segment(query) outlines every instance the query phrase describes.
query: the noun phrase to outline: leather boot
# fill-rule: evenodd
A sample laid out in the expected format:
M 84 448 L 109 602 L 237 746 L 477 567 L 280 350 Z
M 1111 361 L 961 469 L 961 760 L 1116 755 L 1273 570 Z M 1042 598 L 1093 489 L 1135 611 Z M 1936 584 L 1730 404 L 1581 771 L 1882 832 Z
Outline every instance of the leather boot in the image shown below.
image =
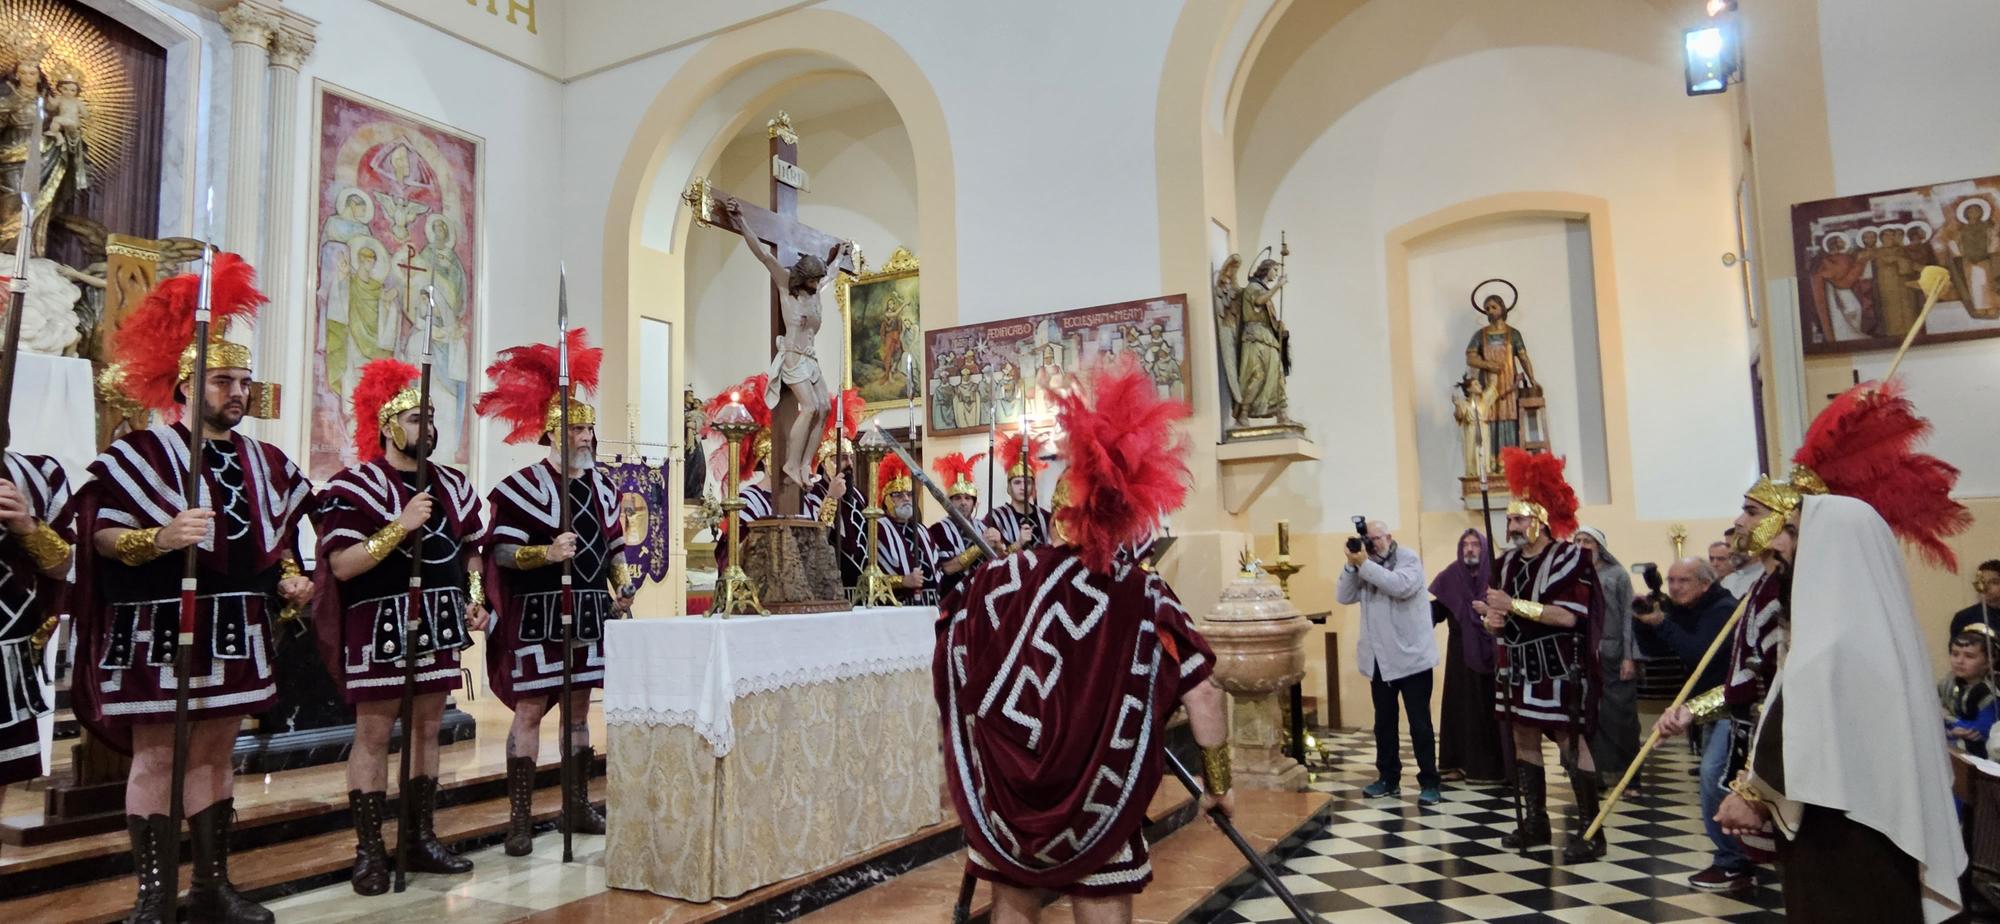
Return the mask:
M 596 810 L 589 799 L 588 782 L 594 763 L 594 748 L 582 747 L 571 752 L 572 774 L 574 786 L 572 797 L 564 807 L 572 834 L 584 834 L 601 835 L 606 833 L 606 823 L 604 815 Z
M 1546 801 L 1546 772 L 1543 766 L 1520 761 L 1516 765 L 1517 797 L 1522 805 L 1523 823 L 1514 833 L 1503 836 L 1502 846 L 1513 851 L 1526 846 L 1546 846 L 1552 839 Z
M 354 864 L 350 882 L 354 892 L 365 897 L 384 894 L 390 886 L 391 864 L 382 837 L 382 826 L 386 809 L 386 793 L 350 790 L 348 797 L 357 839 Z
M 507 757 L 507 785 L 510 814 L 504 844 L 504 852 L 509 856 L 526 856 L 531 853 L 534 830 L 532 807 L 535 784 L 536 762 L 533 757 L 511 757 Z
M 227 863 L 229 854 L 228 833 L 233 815 L 233 799 L 223 799 L 189 818 L 193 851 L 193 868 L 190 895 L 190 920 L 220 924 L 274 924 L 275 916 L 268 910 L 238 893 L 228 879 Z
M 414 800 L 412 808 L 414 816 L 413 839 L 409 845 L 409 868 L 415 872 L 457 874 L 468 872 L 474 867 L 472 862 L 449 849 L 437 839 L 434 828 L 434 815 L 439 782 L 434 777 L 412 777 L 409 797 Z
M 166 894 L 165 875 L 166 839 L 179 833 L 169 829 L 167 815 L 136 816 L 127 814 L 126 818 L 138 887 L 134 909 L 125 919 L 126 924 L 163 924 L 172 920 L 176 897 Z
M 1582 837 L 1583 831 L 1596 817 L 1600 809 L 1600 784 L 1593 772 L 1572 772 L 1571 779 L 1577 806 L 1577 828 L 1570 833 L 1563 850 L 1563 857 L 1566 863 L 1584 862 L 1601 858 L 1607 850 L 1606 835 L 1602 828 L 1588 841 Z

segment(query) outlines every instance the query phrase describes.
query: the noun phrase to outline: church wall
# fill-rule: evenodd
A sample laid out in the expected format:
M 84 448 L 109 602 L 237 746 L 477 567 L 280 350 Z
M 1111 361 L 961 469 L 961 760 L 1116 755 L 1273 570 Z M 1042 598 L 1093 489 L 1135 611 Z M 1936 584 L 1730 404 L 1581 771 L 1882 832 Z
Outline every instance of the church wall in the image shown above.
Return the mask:
M 298 163 L 293 164 L 300 196 L 293 239 L 299 243 L 292 292 L 271 294 L 274 307 L 294 311 L 292 330 L 300 334 L 285 383 L 291 395 L 309 395 L 306 379 L 312 324 L 313 261 L 307 255 L 314 242 L 312 172 L 317 150 L 313 79 L 323 79 L 485 139 L 480 283 L 484 310 L 475 353 L 481 364 L 502 347 L 553 336 L 560 234 L 560 176 L 563 148 L 561 87 L 556 81 L 381 6 L 344 0 L 286 0 L 286 8 L 319 20 L 316 48 L 302 68 L 299 83 Z M 482 490 L 542 451 L 539 447 L 508 447 L 500 442 L 500 430 L 484 426 L 472 469 Z M 571 323 L 595 327 L 601 314 L 597 303 L 576 298 L 576 274 L 572 272 Z
M 1322 448 L 1319 464 L 1294 466 L 1244 517 L 1243 526 L 1268 546 L 1273 520 L 1288 516 L 1308 567 L 1293 595 L 1303 611 L 1336 610 L 1328 628 L 1341 633 L 1344 719 L 1365 719 L 1368 689 L 1351 664 L 1358 617 L 1331 600 L 1340 542 L 1353 512 L 1380 516 L 1434 573 L 1448 561 L 1456 535 L 1479 517 L 1417 500 L 1436 490 L 1406 485 L 1425 465 L 1399 452 L 1393 389 L 1398 376 L 1411 375 L 1416 402 L 1435 401 L 1457 379 L 1464 341 L 1479 323 L 1460 291 L 1438 293 L 1451 310 L 1427 304 L 1413 259 L 1408 292 L 1393 292 L 1384 238 L 1404 223 L 1489 196 L 1513 193 L 1572 192 L 1604 201 L 1603 252 L 1595 254 L 1616 310 L 1606 327 L 1623 360 L 1604 363 L 1606 419 L 1627 438 L 1608 447 L 1608 481 L 1631 486 L 1584 510 L 1627 562 L 1670 559 L 1669 522 L 1686 524 L 1694 553 L 1725 526 L 1741 488 L 1755 476 L 1755 430 L 1747 395 L 1750 349 L 1740 277 L 1717 259 L 1736 247 L 1734 208 L 1740 144 L 1731 102 L 1683 96 L 1679 58 L 1680 25 L 1640 5 L 1588 8 L 1509 3 L 1473 12 L 1432 3 L 1370 3 L 1317 39 L 1273 36 L 1288 67 L 1281 76 L 1250 75 L 1239 120 L 1236 249 L 1249 254 L 1286 231 L 1293 250 L 1288 308 L 1296 346 L 1337 351 L 1301 362 L 1291 382 L 1295 410 Z M 1539 368 L 1552 351 L 1589 355 L 1545 315 L 1549 294 L 1525 290 L 1519 323 Z M 1448 355 L 1393 356 L 1386 305 L 1409 304 L 1410 343 Z M 1325 690 L 1319 638 L 1309 638 L 1308 692 Z M 1575 415 L 1585 402 L 1555 390 L 1554 400 Z M 1457 319 L 1449 330 L 1418 330 L 1432 316 Z M 1576 472 L 1587 459 L 1561 443 Z M 1474 279 L 1515 274 L 1504 265 Z

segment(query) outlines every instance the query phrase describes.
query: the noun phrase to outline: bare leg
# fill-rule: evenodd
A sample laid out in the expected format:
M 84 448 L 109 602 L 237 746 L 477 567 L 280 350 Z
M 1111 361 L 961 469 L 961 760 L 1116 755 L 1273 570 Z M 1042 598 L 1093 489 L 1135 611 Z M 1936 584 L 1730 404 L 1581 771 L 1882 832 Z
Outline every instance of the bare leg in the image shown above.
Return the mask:
M 1542 733 L 1538 728 L 1523 724 L 1516 724 L 1513 728 L 1516 761 L 1540 767 L 1544 763 L 1541 742 Z
M 233 793 L 231 749 L 241 721 L 236 717 L 190 722 L 187 776 L 183 783 L 183 810 L 185 815 L 193 815 Z M 134 726 L 134 756 L 126 794 L 126 813 L 141 816 L 167 813 L 169 807 L 174 731 L 172 724 L 150 724 Z
M 125 803 L 127 814 L 140 816 L 165 815 L 169 807 L 174 730 L 172 724 L 148 724 L 133 726 L 133 758 L 129 772 Z
M 1071 902 L 1075 924 L 1129 924 L 1132 920 L 1133 896 L 1127 895 L 1095 897 L 1072 897 Z
M 413 754 L 413 775 L 437 778 L 439 771 L 439 745 L 438 738 L 446 693 L 438 692 L 416 696 L 413 703 L 414 723 L 416 727 L 416 749 Z
M 588 718 L 591 701 L 591 689 L 574 689 L 570 697 L 572 723 L 570 729 L 570 743 L 573 750 L 590 746 Z
M 819 396 L 814 393 L 813 386 L 817 380 L 811 379 L 788 386 L 797 403 L 797 411 L 787 437 L 788 458 L 783 461 L 782 468 L 785 476 L 803 489 L 809 480 L 810 462 L 817 449 L 817 436 L 824 427 L 824 411 L 819 405 Z
M 184 794 L 184 810 L 190 817 L 217 802 L 233 797 L 234 779 L 232 758 L 233 744 L 241 725 L 240 718 L 234 716 L 191 723 L 188 779 Z
M 1041 918 L 1041 903 L 1039 894 L 1035 891 L 992 882 L 994 900 L 991 916 L 993 924 L 1038 924 Z
M 539 725 L 550 704 L 550 697 L 523 698 L 516 704 L 513 721 L 507 739 L 507 756 L 512 757 L 527 757 L 539 760 Z
M 355 735 L 348 762 L 347 779 L 349 789 L 365 792 L 387 792 L 387 756 L 393 725 L 398 716 L 400 703 L 397 699 L 356 703 L 356 709 Z

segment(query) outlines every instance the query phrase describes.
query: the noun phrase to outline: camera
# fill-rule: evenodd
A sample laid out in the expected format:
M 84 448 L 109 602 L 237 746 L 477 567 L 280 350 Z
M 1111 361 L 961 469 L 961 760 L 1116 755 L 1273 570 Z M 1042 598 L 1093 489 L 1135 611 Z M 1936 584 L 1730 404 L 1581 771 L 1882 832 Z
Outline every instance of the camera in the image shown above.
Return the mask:
M 1658 566 L 1651 562 L 1643 562 L 1632 565 L 1632 571 L 1640 576 L 1648 592 L 1635 598 L 1632 611 L 1637 615 L 1650 615 L 1658 609 L 1665 597 L 1662 591 L 1663 579 Z
M 1367 545 L 1367 517 L 1359 515 L 1351 517 L 1358 537 L 1352 537 L 1346 540 L 1346 548 L 1351 553 L 1362 552 Z

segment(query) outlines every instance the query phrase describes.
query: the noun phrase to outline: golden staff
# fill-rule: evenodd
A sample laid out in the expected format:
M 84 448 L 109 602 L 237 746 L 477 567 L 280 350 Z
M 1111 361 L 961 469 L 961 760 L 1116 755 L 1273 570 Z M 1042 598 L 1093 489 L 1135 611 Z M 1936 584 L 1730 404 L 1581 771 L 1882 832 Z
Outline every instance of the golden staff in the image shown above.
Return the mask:
M 1917 286 L 1926 292 L 1926 302 L 1902 343 L 1881 381 L 1886 382 L 1893 377 L 1949 281 L 1949 272 L 1941 266 L 1927 266 L 1921 272 Z M 1638 770 L 1660 739 L 1658 725 L 1615 787 L 1609 792 L 1598 814 L 1583 834 L 1586 840 L 1593 838 L 1615 807 Z M 1731 637 L 1750 600 L 1747 595 L 1723 627 L 1695 667 L 1666 712 L 1670 713 L 1685 703 L 1696 680 L 1706 668 L 1725 640 Z

